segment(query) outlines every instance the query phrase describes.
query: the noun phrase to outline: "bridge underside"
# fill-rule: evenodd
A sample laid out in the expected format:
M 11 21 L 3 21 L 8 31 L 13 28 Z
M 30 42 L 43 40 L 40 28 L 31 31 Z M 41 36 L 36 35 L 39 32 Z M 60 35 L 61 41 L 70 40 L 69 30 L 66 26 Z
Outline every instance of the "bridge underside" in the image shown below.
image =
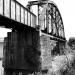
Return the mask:
M 5 75 L 27 75 L 31 73 L 40 71 L 45 73 L 46 75 L 47 73 L 47 72 L 51 66 L 51 59 L 53 55 L 56 55 L 60 53 L 61 52 L 59 51 L 64 49 L 66 40 L 63 38 L 57 37 L 59 36 L 54 36 L 50 34 L 44 33 L 44 35 L 42 31 L 41 30 L 42 35 L 40 35 L 40 32 L 36 30 L 36 17 L 33 13 L 28 10 L 23 6 L 19 3 L 15 2 L 15 0 L 0 0 L 5 4 L 1 5 L 1 7 L 6 10 L 2 10 L 2 15 L 0 15 L 0 26 L 5 26 L 3 27 L 12 29 L 12 32 L 7 33 L 7 37 L 5 37 L 4 42 L 4 48 L 3 53 L 4 57 L 3 62 L 4 71 Z M 8 6 L 11 8 L 6 9 L 6 6 Z M 11 5 L 8 5 L 7 3 L 10 2 L 9 4 Z M 11 6 L 12 4 L 13 6 L 13 7 Z M 14 19 L 11 18 L 15 17 L 14 18 Z M 9 14 L 8 12 L 9 10 Z M 15 12 L 15 16 L 14 14 Z
M 38 71 L 44 72 L 45 75 L 49 69 L 50 67 L 51 69 L 51 64 L 52 56 L 59 54 L 60 54 L 60 50 L 63 50 L 64 48 L 64 44 L 65 44 L 64 40 L 63 42 L 57 41 L 59 40 L 51 39 L 50 37 L 43 34 L 44 35 L 39 36 L 39 32 L 35 30 L 28 30 L 26 31 L 17 32 L 15 31 L 9 32 L 7 37 L 5 38 L 4 43 L 4 49 L 3 51 L 4 55 L 3 68 L 4 66 L 5 75 L 13 75 L 17 74 L 17 75 L 21 74 L 22 75 L 26 74 L 26 75 L 30 74 L 34 72 L 40 72 Z
M 4 16 L 0 15 L 0 26 L 5 26 L 3 27 L 8 28 L 14 30 L 21 31 L 28 30 L 32 30 L 36 28 L 34 28 L 29 26 L 22 23 L 16 21 L 8 18 Z
M 51 59 L 52 55 L 58 54 L 60 53 L 60 49 L 63 49 L 64 48 L 65 40 L 61 40 L 58 38 L 52 37 L 45 33 L 41 35 L 38 34 L 40 34 L 39 31 L 36 31 L 36 28 L 31 27 L 21 23 L 8 18 L 4 16 L 0 15 L 0 26 L 4 26 L 6 28 L 11 28 L 13 31 L 7 34 L 9 35 L 5 38 L 4 45 L 4 60 L 3 65 L 5 73 L 5 75 L 12 75 L 16 74 L 18 75 L 20 74 L 25 75 L 23 74 L 29 75 L 27 74 L 32 73 L 38 71 L 44 71 L 48 70 L 47 68 L 50 67 L 51 67 Z M 48 59 L 46 63 L 46 58 Z M 41 59 L 42 56 L 42 61 L 40 61 Z M 48 54 L 47 55 L 47 56 L 44 55 Z M 46 68 L 44 67 L 48 67 Z
M 0 15 L 0 26 L 2 26 L 6 28 L 7 28 L 18 31 L 27 31 L 32 30 L 30 31 L 35 30 L 36 32 L 36 28 L 31 27 L 22 23 L 16 21 L 12 19 L 10 19 L 4 16 Z M 61 41 L 59 42 L 64 42 L 65 40 L 65 38 L 59 38 L 58 36 L 56 37 L 51 34 L 49 34 L 45 32 L 40 31 L 43 33 L 48 35 L 45 36 L 49 35 L 49 37 L 54 40 Z M 51 36 L 52 37 L 50 37 L 50 36 Z

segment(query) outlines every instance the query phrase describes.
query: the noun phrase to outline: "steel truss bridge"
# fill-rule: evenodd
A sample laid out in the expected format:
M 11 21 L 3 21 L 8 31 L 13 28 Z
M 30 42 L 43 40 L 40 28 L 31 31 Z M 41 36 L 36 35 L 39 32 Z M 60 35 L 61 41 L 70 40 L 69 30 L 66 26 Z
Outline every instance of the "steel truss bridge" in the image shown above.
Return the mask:
M 0 26 L 5 26 L 6 28 L 10 28 L 16 30 L 26 30 L 27 28 L 32 29 L 30 28 L 34 29 L 32 28 L 36 29 L 37 25 L 36 24 L 36 19 L 38 15 L 39 15 L 41 14 L 36 15 L 32 13 L 29 9 L 25 8 L 25 7 L 15 0 L 0 0 Z M 42 19 L 42 27 L 41 31 L 45 33 L 53 36 L 57 38 L 65 40 L 65 36 L 64 29 L 63 21 L 60 13 L 56 5 L 52 2 L 48 3 L 46 14 L 50 14 L 46 17 L 45 16 L 43 21 Z M 29 1 L 28 7 L 35 6 L 33 5 L 38 5 L 39 7 L 43 7 L 41 6 L 47 4 L 46 2 L 32 1 L 30 3 Z
M 63 49 L 64 46 L 66 41 L 64 30 L 64 27 L 62 18 L 60 13 L 57 7 L 53 2 L 43 1 L 30 1 L 27 6 L 27 8 L 25 7 L 15 0 L 0 0 L 0 26 L 5 26 L 3 27 L 12 29 L 12 32 L 8 33 L 7 39 L 6 37 L 4 40 L 4 51 L 3 49 L 4 54 L 4 58 L 3 63 L 4 71 L 5 75 L 29 75 L 27 74 L 32 73 L 32 71 L 40 69 L 39 65 L 40 65 L 40 60 L 39 62 L 40 57 L 43 52 L 44 49 L 45 53 L 49 52 L 47 53 L 49 59 L 48 60 L 51 60 L 50 57 L 52 49 L 54 48 L 56 51 L 60 49 Z M 36 6 L 37 6 L 37 15 L 35 15 L 34 10 L 31 13 L 31 9 Z M 43 66 L 49 66 L 48 64 L 44 64 L 43 62 L 44 62 L 47 60 L 43 61 L 42 60 Z M 48 63 L 52 63 L 49 61 L 48 61 Z M 46 47 L 44 46 L 45 44 L 46 46 Z M 47 72 L 47 70 L 44 71 Z M 45 36 L 40 36 L 43 35 Z M 45 58 L 44 56 L 43 58 Z M 58 47 L 55 47 L 56 46 Z

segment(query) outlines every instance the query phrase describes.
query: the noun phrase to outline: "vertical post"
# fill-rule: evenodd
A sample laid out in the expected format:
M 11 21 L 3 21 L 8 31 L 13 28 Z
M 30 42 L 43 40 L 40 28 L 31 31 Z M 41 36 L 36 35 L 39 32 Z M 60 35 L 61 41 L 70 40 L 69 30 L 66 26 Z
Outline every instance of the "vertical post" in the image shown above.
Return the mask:
M 51 13 L 52 11 L 51 16 L 51 22 L 52 34 L 53 36 L 53 5 L 51 3 Z
M 3 16 L 4 14 L 4 1 L 6 0 L 3 0 Z
M 28 26 L 31 26 L 31 13 L 29 13 L 30 18 L 29 16 L 30 24 L 29 22 L 30 25 Z
M 28 10 L 27 12 L 27 26 L 28 24 Z
M 37 20 L 38 24 L 39 25 L 40 25 L 39 22 L 39 3 L 38 5 L 38 22 Z
M 16 1 L 15 4 L 15 20 L 17 20 L 16 15 Z
M 24 25 L 25 23 L 25 8 L 24 10 Z
M 11 0 L 10 1 L 10 8 L 9 6 L 10 10 L 10 19 L 11 17 Z
M 21 5 L 20 7 L 20 23 L 21 21 Z

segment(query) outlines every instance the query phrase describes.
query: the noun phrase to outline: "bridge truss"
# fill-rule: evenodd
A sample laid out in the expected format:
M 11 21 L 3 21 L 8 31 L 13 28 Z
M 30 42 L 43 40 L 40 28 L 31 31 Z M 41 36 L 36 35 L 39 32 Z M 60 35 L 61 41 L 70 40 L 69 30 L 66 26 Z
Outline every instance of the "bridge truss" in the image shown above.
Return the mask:
M 59 54 L 61 49 L 62 51 L 65 46 L 66 39 L 65 37 L 63 21 L 60 13 L 57 7 L 53 2 L 43 1 L 30 1 L 27 6 L 27 8 L 25 7 L 15 0 L 0 0 L 0 26 L 4 26 L 6 28 L 11 28 L 12 30 L 12 32 L 9 32 L 4 40 L 4 48 L 3 52 L 4 56 L 3 63 L 4 71 L 5 75 L 28 75 L 30 73 L 37 72 L 35 71 L 47 72 L 51 66 L 51 60 L 52 54 Z M 34 10 L 31 13 L 31 8 L 37 6 L 37 15 L 35 15 Z

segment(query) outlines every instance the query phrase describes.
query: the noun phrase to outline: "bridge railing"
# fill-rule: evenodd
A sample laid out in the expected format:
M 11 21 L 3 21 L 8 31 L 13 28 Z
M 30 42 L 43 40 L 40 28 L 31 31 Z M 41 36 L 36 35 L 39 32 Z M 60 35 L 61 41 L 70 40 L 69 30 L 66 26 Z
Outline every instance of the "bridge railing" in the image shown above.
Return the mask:
M 0 15 L 2 15 L 11 19 L 16 20 L 16 21 L 24 24 L 35 28 L 36 22 L 36 16 L 26 8 L 18 2 L 15 0 L 0 0 Z

